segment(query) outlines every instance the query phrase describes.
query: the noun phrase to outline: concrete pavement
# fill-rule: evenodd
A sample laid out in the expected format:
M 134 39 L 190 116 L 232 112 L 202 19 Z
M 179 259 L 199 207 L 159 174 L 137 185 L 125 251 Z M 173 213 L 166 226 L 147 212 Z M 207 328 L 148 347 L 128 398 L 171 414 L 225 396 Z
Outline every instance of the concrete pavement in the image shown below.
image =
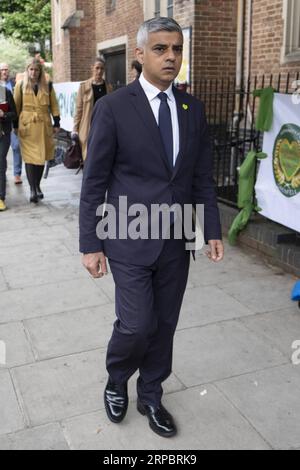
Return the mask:
M 8 211 L 0 214 L 0 340 L 6 344 L 6 364 L 0 365 L 0 449 L 243 449 L 281 449 L 300 448 L 300 366 L 292 363 L 292 343 L 300 338 L 300 309 L 288 299 L 295 278 L 278 269 L 268 265 L 256 255 L 226 245 L 226 259 L 221 265 L 213 265 L 202 255 L 191 267 L 188 287 L 175 340 L 173 374 L 165 384 L 164 404 L 177 419 L 179 435 L 169 440 L 158 437 L 151 431 L 145 418 L 138 414 L 135 408 L 136 395 L 134 377 L 130 382 L 130 404 L 127 417 L 121 425 L 114 425 L 107 420 L 102 399 L 103 389 L 106 381 L 105 352 L 114 319 L 114 290 L 111 274 L 102 280 L 92 280 L 81 266 L 78 250 L 78 204 L 81 176 L 60 166 L 50 170 L 49 179 L 43 182 L 45 200 L 37 206 L 28 204 L 28 185 L 17 187 L 13 184 L 11 167 L 8 171 Z

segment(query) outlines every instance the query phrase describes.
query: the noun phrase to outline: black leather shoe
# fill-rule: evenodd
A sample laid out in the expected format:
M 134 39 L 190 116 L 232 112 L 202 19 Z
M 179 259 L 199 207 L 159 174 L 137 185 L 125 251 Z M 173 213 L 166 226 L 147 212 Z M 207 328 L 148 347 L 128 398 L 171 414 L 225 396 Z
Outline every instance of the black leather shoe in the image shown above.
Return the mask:
M 38 203 L 38 198 L 36 190 L 31 189 L 30 196 L 30 202 L 34 203 Z
M 128 401 L 127 384 L 120 386 L 115 384 L 109 379 L 104 392 L 104 400 L 106 412 L 109 419 L 114 423 L 120 423 L 124 418 L 126 414 L 128 406 Z
M 44 194 L 42 192 L 40 188 L 37 188 L 37 195 L 38 199 L 43 199 L 44 198 Z
M 162 405 L 156 408 L 150 405 L 143 405 L 138 399 L 137 404 L 137 409 L 142 415 L 146 415 L 148 417 L 150 428 L 156 433 L 162 437 L 172 437 L 176 435 L 177 429 L 172 416 L 168 412 Z

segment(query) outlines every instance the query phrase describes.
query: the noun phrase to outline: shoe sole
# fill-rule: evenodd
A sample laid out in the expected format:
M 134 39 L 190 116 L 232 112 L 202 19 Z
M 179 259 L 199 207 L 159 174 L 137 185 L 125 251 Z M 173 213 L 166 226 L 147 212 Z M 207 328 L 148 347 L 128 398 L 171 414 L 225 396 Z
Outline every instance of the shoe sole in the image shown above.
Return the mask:
M 153 426 L 151 421 L 148 418 L 149 426 L 152 431 L 161 437 L 170 438 L 168 437 L 173 437 L 177 434 L 177 430 L 172 431 L 174 432 L 166 433 L 160 432 Z M 140 414 L 144 416 L 146 416 L 146 413 L 143 407 L 138 402 L 137 404 L 137 409 Z

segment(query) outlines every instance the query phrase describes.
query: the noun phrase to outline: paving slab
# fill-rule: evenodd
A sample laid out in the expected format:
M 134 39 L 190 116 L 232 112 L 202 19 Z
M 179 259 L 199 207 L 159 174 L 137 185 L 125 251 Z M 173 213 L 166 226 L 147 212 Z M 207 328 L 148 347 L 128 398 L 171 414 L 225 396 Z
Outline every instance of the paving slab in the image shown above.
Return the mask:
M 25 320 L 24 323 L 38 356 L 40 360 L 51 358 L 94 349 L 106 348 L 112 332 L 113 323 L 115 320 L 115 307 L 113 303 L 92 308 L 59 313 L 54 315 L 50 315 L 33 319 Z
M 37 286 L 50 283 L 65 281 L 72 279 L 77 279 L 81 278 L 85 279 L 89 277 L 89 275 L 82 265 L 81 260 L 79 255 L 75 256 L 63 256 L 59 258 L 50 258 L 42 260 L 38 258 L 34 260 L 29 260 L 25 265 L 12 265 L 2 268 L 4 277 L 11 289 L 15 289 L 32 286 Z
M 64 436 L 61 426 L 57 423 L 52 423 L 47 425 L 28 429 L 5 435 L 0 436 L 0 450 L 69 450 L 68 444 Z
M 20 244 L 25 243 L 33 245 L 38 245 L 41 241 L 45 241 L 57 239 L 61 239 L 63 240 L 71 236 L 67 229 L 63 226 L 59 225 L 51 227 L 45 225 L 34 229 L 30 228 L 26 228 L 22 230 L 14 230 L 2 233 L 1 234 L 1 246 L 9 248 Z
M 242 374 L 253 371 L 287 363 L 287 358 L 272 344 L 253 333 L 237 320 L 200 327 L 187 329 L 179 331 L 175 334 L 174 361 L 173 370 L 177 377 L 188 387 L 210 382 Z
M 300 382 L 300 366 L 286 365 L 218 382 L 218 387 L 228 398 L 243 414 L 253 426 L 274 448 L 283 449 L 296 448 L 300 446 L 300 402 L 299 398 Z
M 289 308 L 268 313 L 251 316 L 241 319 L 241 322 L 252 331 L 271 342 L 289 359 L 290 359 L 294 351 L 292 347 L 293 343 L 298 340 L 300 343 L 300 311 L 295 302 Z
M 51 240 L 45 241 L 41 240 L 38 244 L 30 245 L 32 244 L 23 243 L 16 245 L 10 249 L 6 248 L 0 246 L 0 266 L 3 267 L 14 265 L 18 265 L 18 269 L 28 263 L 42 264 L 46 260 L 51 260 L 70 255 L 70 253 L 66 246 L 60 240 Z
M 13 384 L 11 380 L 10 374 L 8 370 L 0 370 L 0 404 L 1 402 L 0 411 L 0 435 L 9 433 L 25 428 L 25 422 L 18 403 Z
M 290 301 L 290 292 L 296 280 L 290 274 L 284 274 L 282 275 L 272 275 L 259 277 L 258 281 L 256 278 L 252 278 L 245 281 L 241 280 L 237 282 L 231 282 L 219 284 L 222 290 L 235 298 L 251 309 L 256 313 L 262 313 L 270 311 L 284 309 Z
M 6 364 L 0 364 L 0 370 L 4 368 L 10 368 L 15 366 L 34 362 L 34 355 L 29 341 L 25 331 L 24 326 L 21 322 L 11 322 L 6 324 L 0 324 L 0 340 L 5 342 L 6 348 Z
M 110 271 L 109 262 L 107 265 L 108 273 L 109 274 L 100 279 L 94 279 L 94 281 L 95 285 L 103 291 L 104 291 L 106 295 L 110 300 L 111 302 L 115 302 L 115 285 L 113 279 L 113 277 Z
M 68 238 L 63 241 L 64 244 L 68 250 L 68 252 L 72 255 L 78 255 L 79 251 L 79 242 L 78 237 L 75 237 L 70 235 Z
M 8 289 L 8 286 L 5 278 L 3 274 L 2 269 L 0 269 L 0 293 Z
M 241 253 L 238 255 L 239 263 L 236 262 L 236 251 L 232 251 L 227 252 L 229 244 L 225 243 L 225 257 L 221 264 L 212 263 L 204 254 L 196 258 L 196 262 L 191 262 L 188 282 L 190 287 L 212 285 L 232 282 L 236 282 L 242 279 L 246 282 L 248 279 L 261 277 L 270 275 L 270 267 L 268 266 L 256 256 L 255 257 Z M 277 267 L 275 272 L 279 271 Z
M 68 281 L 31 287 L 3 292 L 0 296 L 0 323 L 5 323 L 9 321 L 14 321 L 72 310 L 109 303 L 109 299 L 100 289 L 96 287 L 92 279 L 80 279 L 78 280 Z
M 250 309 L 223 291 L 217 286 L 204 286 L 188 289 L 186 291 L 177 329 L 182 329 L 195 327 L 226 320 L 252 315 L 253 313 Z

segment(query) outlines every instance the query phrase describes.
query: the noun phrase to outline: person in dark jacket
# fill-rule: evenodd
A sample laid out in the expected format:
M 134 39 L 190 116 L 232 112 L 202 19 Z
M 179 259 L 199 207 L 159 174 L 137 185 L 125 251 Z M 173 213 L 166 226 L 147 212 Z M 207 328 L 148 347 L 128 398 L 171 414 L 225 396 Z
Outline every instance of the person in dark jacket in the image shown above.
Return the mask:
M 5 200 L 6 192 L 6 181 L 7 159 L 7 155 L 10 145 L 11 139 L 12 121 L 17 118 L 16 109 L 13 97 L 11 92 L 6 88 L 0 85 L 0 211 L 6 210 Z
M 110 421 L 120 423 L 125 417 L 128 405 L 128 381 L 138 369 L 139 375 L 137 382 L 137 411 L 149 419 L 150 429 L 162 437 L 171 437 L 177 433 L 176 423 L 161 401 L 163 394 L 162 383 L 171 375 L 173 340 L 188 278 L 190 253 L 184 234 L 177 236 L 176 230 L 182 223 L 182 219 L 170 213 L 174 205 L 183 209 L 202 205 L 205 217 L 203 238 L 209 245 L 207 256 L 214 262 L 222 261 L 224 253 L 220 220 L 213 175 L 213 158 L 210 135 L 203 104 L 194 97 L 179 91 L 173 85 L 182 65 L 183 35 L 180 25 L 171 18 L 152 18 L 141 25 L 137 38 L 136 57 L 144 67 L 140 78 L 98 101 L 94 108 L 89 135 L 87 156 L 84 169 L 80 206 L 80 250 L 83 254 L 83 265 L 94 278 L 102 278 L 107 272 L 107 257 L 116 287 L 116 319 L 106 355 L 108 378 L 104 393 L 105 410 Z M 163 217 L 168 225 L 164 229 L 159 226 Z
M 21 176 L 22 172 L 22 159 L 20 149 L 19 141 L 16 133 L 12 131 L 11 136 L 11 145 L 13 153 L 13 170 L 14 174 L 15 184 L 18 185 L 22 184 L 22 180 Z M 0 63 L 0 85 L 4 86 L 13 93 L 15 85 L 15 80 L 10 79 L 10 73 L 8 64 L 4 63 Z

